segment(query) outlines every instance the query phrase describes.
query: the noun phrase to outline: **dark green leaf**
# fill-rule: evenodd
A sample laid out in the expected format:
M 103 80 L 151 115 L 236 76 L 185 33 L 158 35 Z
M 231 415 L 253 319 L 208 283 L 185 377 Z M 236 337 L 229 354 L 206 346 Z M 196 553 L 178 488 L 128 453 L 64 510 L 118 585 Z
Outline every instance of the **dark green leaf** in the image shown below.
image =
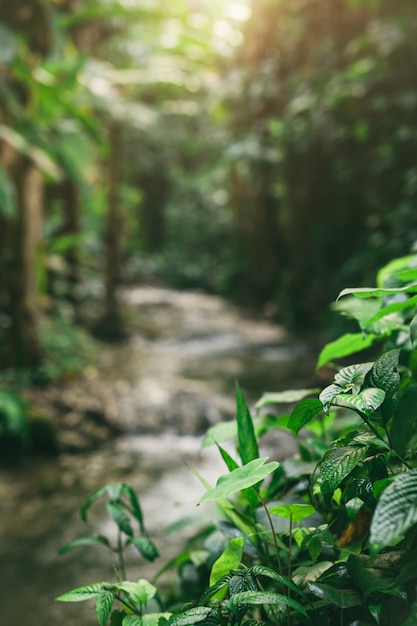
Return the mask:
M 308 399 L 301 402 L 294 407 L 288 422 L 288 427 L 294 435 L 297 435 L 300 429 L 319 413 L 324 409 L 321 401 L 317 399 Z
M 237 416 L 238 438 L 238 450 L 243 466 L 259 457 L 259 451 L 252 418 L 249 411 L 246 401 L 237 383 L 236 386 L 236 404 Z
M 379 500 L 371 523 L 370 536 L 370 544 L 373 551 L 376 552 L 387 546 L 391 545 L 401 538 L 407 530 L 413 526 L 417 521 L 417 468 L 401 474 L 398 474 L 383 492 Z
M 321 481 L 322 479 L 321 489 L 324 499 L 329 502 L 331 499 L 335 490 L 341 483 L 363 459 L 367 456 L 368 448 L 364 446 L 362 447 L 345 447 L 336 449 L 326 454 L 323 459 L 320 465 Z
M 413 347 L 416 348 L 417 346 L 417 313 L 412 319 L 410 323 L 410 337 Z
M 236 607 L 247 604 L 254 605 L 276 605 L 287 606 L 294 609 L 298 612 L 307 617 L 307 614 L 303 606 L 296 601 L 283 595 L 271 592 L 253 591 L 244 591 L 231 596 L 229 602 L 231 607 L 235 608 Z
M 395 349 L 384 353 L 381 356 L 374 364 L 366 380 L 367 387 L 376 387 L 384 390 L 387 396 L 391 396 L 398 390 L 399 384 L 399 374 L 395 371 L 399 360 L 400 350 Z
M 126 484 L 123 484 L 122 491 L 123 493 L 127 494 L 128 497 L 132 506 L 134 518 L 138 521 L 141 532 L 145 532 L 144 526 L 143 515 L 139 500 L 136 493 L 132 487 Z
M 84 537 L 78 538 L 69 542 L 60 548 L 59 551 L 60 554 L 64 554 L 68 552 L 77 547 L 96 544 L 100 544 L 105 545 L 109 548 L 110 544 L 107 538 L 101 535 L 93 537 Z
M 126 615 L 126 612 L 122 610 L 114 610 L 111 615 L 110 626 L 122 626 L 122 624 L 123 620 Z
M 133 534 L 133 530 L 131 526 L 130 519 L 123 506 L 118 503 L 113 501 L 106 502 L 106 508 L 110 516 L 115 522 L 121 531 L 132 538 Z
M 200 622 L 207 618 L 212 612 L 212 608 L 203 606 L 193 608 L 178 615 L 172 617 L 169 622 L 170 626 L 189 626 L 196 623 Z
M 103 486 L 88 497 L 82 506 L 80 510 L 81 517 L 83 521 L 87 521 L 87 516 L 88 510 L 94 502 L 107 492 L 107 487 Z
M 17 204 L 16 193 L 12 181 L 4 168 L 0 164 L 0 215 L 7 218 L 15 214 L 17 209 Z
M 249 569 L 250 573 L 256 576 L 265 576 L 282 584 L 297 593 L 302 594 L 299 588 L 292 582 L 283 576 L 279 574 L 273 570 L 265 566 L 261 565 L 255 565 Z
M 101 626 L 106 626 L 116 596 L 113 591 L 103 591 L 96 596 L 95 609 L 98 621 Z
M 115 587 L 111 584 L 106 582 L 101 582 L 80 587 L 72 590 L 63 594 L 56 598 L 57 601 L 66 602 L 79 602 L 93 598 L 94 598 L 100 593 L 104 591 L 111 591 Z
M 362 595 L 359 591 L 352 589 L 338 589 L 322 583 L 315 582 L 308 584 L 309 590 L 317 597 L 326 602 L 337 606 L 340 608 L 345 609 L 362 605 L 364 600 Z
M 400 455 L 404 455 L 410 445 L 411 440 L 417 433 L 417 384 L 407 388 L 404 394 L 400 399 L 396 407 L 390 427 L 390 437 L 393 447 Z
M 373 556 L 351 554 L 348 559 L 347 564 L 349 574 L 366 597 L 375 591 L 384 591 L 390 589 L 394 586 L 396 578 L 399 572 L 399 568 L 401 556 L 398 552 L 387 552 L 389 553 Z
M 132 537 L 128 539 L 128 543 L 134 545 L 142 555 L 146 559 L 151 562 L 160 556 L 157 548 L 153 542 L 149 538 L 145 537 Z

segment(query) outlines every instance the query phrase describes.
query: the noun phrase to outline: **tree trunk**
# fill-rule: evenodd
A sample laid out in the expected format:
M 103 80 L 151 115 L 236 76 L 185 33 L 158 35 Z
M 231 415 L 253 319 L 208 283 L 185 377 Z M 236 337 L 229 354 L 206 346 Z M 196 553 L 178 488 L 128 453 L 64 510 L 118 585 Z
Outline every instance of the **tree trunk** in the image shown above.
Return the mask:
M 116 122 L 109 122 L 109 153 L 107 177 L 108 181 L 107 211 L 104 241 L 104 309 L 103 314 L 96 327 L 96 332 L 104 338 L 115 340 L 123 338 L 125 334 L 118 294 L 118 287 L 120 283 L 122 263 L 124 220 L 120 202 L 120 185 L 122 165 L 122 126 Z

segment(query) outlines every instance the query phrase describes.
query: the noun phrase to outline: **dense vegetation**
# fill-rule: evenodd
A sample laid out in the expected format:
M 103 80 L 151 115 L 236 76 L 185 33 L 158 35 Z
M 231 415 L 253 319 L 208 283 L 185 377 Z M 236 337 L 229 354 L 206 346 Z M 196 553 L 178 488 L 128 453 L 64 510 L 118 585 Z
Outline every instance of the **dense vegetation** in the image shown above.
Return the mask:
M 127 581 L 123 552 L 132 543 L 144 558 L 152 561 L 158 557 L 158 550 L 146 532 L 141 505 L 134 491 L 126 484 L 108 484 L 90 496 L 80 510 L 82 518 L 87 522 L 90 508 L 99 498 L 107 497 L 107 512 L 119 531 L 116 545 L 98 533 L 77 539 L 64 546 L 62 552 L 90 544 L 102 544 L 117 555 L 117 581 L 95 583 L 64 593 L 57 600 L 75 602 L 94 598 L 99 625 L 106 626 L 110 618 L 112 626 L 185 626 L 193 624 L 229 626 L 277 625 L 352 626 L 356 625 L 413 626 L 417 616 L 416 585 L 417 498 L 416 411 L 417 386 L 416 349 L 417 255 L 397 259 L 380 270 L 375 288 L 344 289 L 339 296 L 339 309 L 359 323 L 360 332 L 343 335 L 323 348 L 317 365 L 335 368 L 334 381 L 317 396 L 315 390 L 291 390 L 263 396 L 257 404 L 256 415 L 252 417 L 239 387 L 236 396 L 236 421 L 216 424 L 208 432 L 204 445 L 216 445 L 228 471 L 219 478 L 214 489 L 199 475 L 206 491 L 199 504 L 216 501 L 220 518 L 207 528 L 198 530 L 183 552 L 162 568 L 177 567 L 179 580 L 187 565 L 197 573 L 170 595 L 156 589 L 157 580 Z M 299 453 L 281 464 L 259 454 L 263 438 L 274 429 L 286 429 L 299 438 Z M 233 457 L 223 446 L 227 439 L 236 439 L 236 453 Z M 275 409 L 298 400 L 290 412 L 281 413 Z M 367 349 L 367 359 L 354 362 L 352 356 Z
M 414 80 L 417 24 L 412 1 L 371 0 L 263 0 L 259 2 L 213 1 L 205 6 L 182 0 L 158 2 L 20 0 L 0 3 L 0 149 L 0 322 L 2 366 L 39 368 L 49 356 L 43 337 L 52 318 L 64 319 L 67 327 L 80 322 L 105 337 L 124 337 L 123 317 L 117 295 L 119 285 L 127 282 L 153 278 L 178 287 L 201 288 L 225 295 L 298 328 L 320 328 L 330 303 L 343 285 L 368 283 L 379 265 L 408 252 L 417 238 L 415 149 L 417 140 Z M 89 315 L 84 304 L 97 279 L 102 286 L 100 314 Z

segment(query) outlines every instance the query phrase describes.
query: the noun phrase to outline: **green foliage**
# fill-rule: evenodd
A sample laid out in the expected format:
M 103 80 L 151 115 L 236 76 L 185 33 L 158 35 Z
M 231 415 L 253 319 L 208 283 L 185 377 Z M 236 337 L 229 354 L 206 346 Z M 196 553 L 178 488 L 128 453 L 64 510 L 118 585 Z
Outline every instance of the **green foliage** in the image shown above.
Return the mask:
M 286 623 L 290 626 L 354 623 L 389 626 L 411 623 L 406 618 L 415 614 L 417 511 L 417 445 L 415 408 L 417 381 L 413 332 L 415 304 L 392 310 L 392 298 L 413 299 L 414 285 L 413 256 L 388 265 L 378 273 L 384 282 L 375 289 L 342 291 L 341 300 L 354 292 L 361 302 L 374 298 L 373 316 L 383 321 L 387 315 L 395 324 L 379 326 L 380 352 L 374 359 L 336 367 L 334 379 L 320 394 L 319 399 L 305 398 L 316 390 L 298 390 L 266 395 L 259 401 L 257 412 L 272 408 L 272 401 L 298 403 L 279 425 L 299 436 L 299 454 L 280 463 L 259 456 L 260 439 L 268 431 L 259 427 L 262 414 L 252 415 L 238 386 L 236 391 L 237 409 L 234 428 L 212 427 L 208 441 L 215 442 L 228 470 L 212 489 L 201 479 L 207 490 L 200 502 L 217 501 L 220 520 L 194 539 L 204 542 L 200 551 L 188 548 L 167 566 L 180 566 L 198 555 L 198 565 L 207 564 L 207 575 L 184 609 L 179 609 L 181 595 L 165 602 L 151 582 L 126 582 L 124 573 L 116 584 L 104 582 L 76 589 L 57 599 L 74 602 L 95 597 L 99 626 L 109 623 L 127 625 L 153 623 L 173 625 L 208 624 L 245 626 Z M 107 495 L 107 511 L 125 542 L 112 549 L 109 540 L 99 535 L 78 539 L 63 547 L 62 552 L 77 546 L 98 543 L 117 552 L 123 569 L 122 549 L 133 543 L 145 558 L 153 557 L 155 548 L 148 542 L 139 501 L 130 486 L 110 483 L 91 495 L 80 510 L 85 522 L 92 504 Z M 242 466 L 221 447 L 216 437 L 235 439 Z M 346 310 L 354 313 L 365 336 L 375 329 L 363 316 L 363 308 L 349 306 Z M 161 602 L 161 613 L 147 615 L 149 600 Z M 356 342 L 350 342 L 350 358 L 362 347 Z M 123 610 L 112 610 L 117 599 Z M 133 521 L 139 526 L 139 536 L 135 533 Z M 323 425 L 331 429 L 331 440 Z

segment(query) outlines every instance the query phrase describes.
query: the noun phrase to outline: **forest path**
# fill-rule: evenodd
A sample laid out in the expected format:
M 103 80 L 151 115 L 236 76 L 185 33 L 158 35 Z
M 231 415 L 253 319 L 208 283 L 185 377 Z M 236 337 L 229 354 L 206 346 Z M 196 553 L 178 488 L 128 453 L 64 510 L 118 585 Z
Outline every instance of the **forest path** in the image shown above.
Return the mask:
M 160 548 L 162 556 L 155 565 L 144 564 L 133 550 L 127 556 L 129 576 L 150 578 L 175 552 L 184 535 L 166 535 L 167 526 L 191 515 L 201 524 L 213 514 L 209 506 L 195 507 L 204 490 L 190 470 L 190 465 L 212 484 L 225 469 L 214 447 L 201 449 L 202 434 L 210 424 L 232 417 L 234 412 L 234 384 L 237 379 L 251 405 L 264 392 L 311 385 L 314 375 L 314 358 L 305 347 L 294 342 L 281 327 L 248 318 L 222 299 L 198 293 L 184 293 L 148 287 L 126 289 L 124 296 L 134 330 L 128 342 L 105 348 L 83 378 L 60 390 L 64 406 L 74 406 L 89 399 L 106 410 L 106 415 L 123 434 L 80 454 L 61 454 L 54 460 L 40 460 L 23 470 L 0 473 L 1 510 L 0 585 L 2 592 L 2 622 L 7 626 L 23 615 L 26 626 L 52 626 L 58 623 L 96 625 L 92 603 L 70 605 L 53 602 L 56 596 L 71 588 L 105 579 L 113 580 L 112 557 L 98 547 L 74 551 L 59 557 L 56 551 L 68 541 L 87 532 L 79 517 L 78 510 L 87 494 L 107 482 L 128 481 L 139 493 L 148 530 Z M 276 459 L 287 457 L 294 444 L 288 435 L 283 434 L 271 441 L 269 453 Z M 102 533 L 111 532 L 98 505 L 92 515 Z M 77 419 L 66 437 L 77 437 Z

